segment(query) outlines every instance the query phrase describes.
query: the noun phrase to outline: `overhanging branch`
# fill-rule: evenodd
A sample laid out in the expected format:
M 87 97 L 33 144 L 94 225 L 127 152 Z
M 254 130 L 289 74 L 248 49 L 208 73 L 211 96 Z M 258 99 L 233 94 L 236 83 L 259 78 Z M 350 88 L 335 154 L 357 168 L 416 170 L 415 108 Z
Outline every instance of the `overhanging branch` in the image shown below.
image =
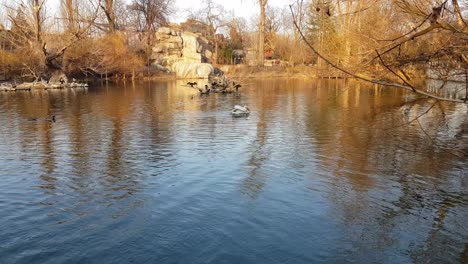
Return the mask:
M 323 60 L 328 64 L 334 68 L 350 76 L 363 81 L 380 85 L 394 87 L 408 90 L 418 94 L 439 100 L 457 103 L 468 103 L 463 100 L 457 99 L 446 98 L 432 94 L 428 92 L 417 89 L 406 84 L 402 84 L 369 78 L 358 74 L 353 73 L 345 68 L 339 66 L 320 53 L 307 39 L 297 23 L 295 14 L 290 4 L 290 9 L 293 23 L 298 32 L 301 36 L 303 40 L 306 44 L 317 56 Z M 431 26 L 423 30 L 423 32 L 429 32 L 437 26 Z M 416 36 L 423 35 L 418 32 L 415 32 Z

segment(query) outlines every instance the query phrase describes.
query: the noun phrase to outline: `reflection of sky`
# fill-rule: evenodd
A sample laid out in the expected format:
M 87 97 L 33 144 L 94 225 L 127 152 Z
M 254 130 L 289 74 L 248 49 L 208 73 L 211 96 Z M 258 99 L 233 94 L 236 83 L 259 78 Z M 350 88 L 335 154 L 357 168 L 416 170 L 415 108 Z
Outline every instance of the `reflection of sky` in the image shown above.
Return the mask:
M 466 91 L 466 87 L 464 82 L 445 82 L 441 80 L 432 79 L 428 79 L 426 82 L 427 88 L 428 91 L 437 95 L 447 98 L 453 99 L 457 99 L 464 98 L 465 96 Z
M 41 246 L 43 256 L 57 255 L 59 264 L 86 255 L 97 259 L 109 256 L 119 257 L 121 262 L 154 262 L 163 258 L 180 263 L 217 263 L 227 259 L 234 263 L 313 263 L 370 262 L 381 263 L 438 262 L 440 256 L 455 261 L 465 244 L 466 230 L 463 219 L 468 217 L 466 195 L 466 160 L 437 149 L 416 126 L 399 127 L 389 131 L 384 129 L 404 122 L 400 108 L 401 93 L 386 93 L 351 82 L 325 80 L 311 84 L 307 81 L 250 80 L 240 97 L 217 94 L 200 97 L 195 90 L 183 86 L 184 81 L 122 86 L 91 87 L 82 92 L 67 90 L 30 93 L 6 93 L 0 98 L 0 138 L 0 210 L 6 218 L 0 236 L 9 246 L 5 263 L 29 263 L 27 257 L 38 259 L 37 244 Z M 253 111 L 249 118 L 231 118 L 229 111 L 233 104 L 249 105 Z M 423 118 L 421 123 L 429 134 L 443 144 L 466 144 L 451 137 L 437 137 L 436 128 L 428 129 Z M 44 116 L 56 112 L 58 121 L 54 124 L 27 121 L 27 117 Z M 432 102 L 418 101 L 411 105 L 410 112 L 422 113 Z M 443 117 L 452 118 L 457 109 L 448 106 Z M 436 120 L 441 116 L 427 116 Z

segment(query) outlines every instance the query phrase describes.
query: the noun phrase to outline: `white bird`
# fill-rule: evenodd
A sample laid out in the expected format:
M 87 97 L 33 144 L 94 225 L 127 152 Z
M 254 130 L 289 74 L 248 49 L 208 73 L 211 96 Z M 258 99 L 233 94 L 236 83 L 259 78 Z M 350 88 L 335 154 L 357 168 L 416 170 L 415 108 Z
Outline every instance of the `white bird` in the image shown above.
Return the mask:
M 243 116 L 248 116 L 250 114 L 250 110 L 246 105 L 242 106 L 238 105 L 235 105 L 231 111 L 231 114 L 236 117 Z

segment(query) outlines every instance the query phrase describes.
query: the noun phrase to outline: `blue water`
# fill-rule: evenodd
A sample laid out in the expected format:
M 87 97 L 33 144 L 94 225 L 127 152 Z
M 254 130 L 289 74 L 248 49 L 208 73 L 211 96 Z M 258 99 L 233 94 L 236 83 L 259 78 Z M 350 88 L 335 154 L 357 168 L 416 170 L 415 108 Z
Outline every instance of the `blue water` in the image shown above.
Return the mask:
M 240 96 L 216 94 L 201 97 L 181 82 L 96 84 L 87 89 L 0 93 L 0 263 L 372 263 L 460 263 L 468 259 L 468 136 L 466 106 L 441 104 L 415 122 L 410 122 L 434 103 L 429 100 L 413 100 L 414 96 L 395 90 L 346 81 L 326 81 L 248 80 Z M 234 104 L 247 105 L 253 110 L 249 118 L 233 118 L 228 113 Z M 58 122 L 52 123 L 44 119 L 55 114 Z

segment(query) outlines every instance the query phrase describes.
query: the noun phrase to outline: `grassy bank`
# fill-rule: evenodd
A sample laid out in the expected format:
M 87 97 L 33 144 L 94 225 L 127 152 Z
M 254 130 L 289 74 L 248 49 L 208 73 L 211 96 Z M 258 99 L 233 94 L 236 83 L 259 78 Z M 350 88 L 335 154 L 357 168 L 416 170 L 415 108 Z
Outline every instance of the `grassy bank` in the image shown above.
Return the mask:
M 267 78 L 271 77 L 280 78 L 295 78 L 299 79 L 318 78 L 342 78 L 347 77 L 341 73 L 332 69 L 319 68 L 316 66 L 281 66 L 261 67 L 257 66 L 237 65 L 224 65 L 220 67 L 228 77 L 241 78 Z

